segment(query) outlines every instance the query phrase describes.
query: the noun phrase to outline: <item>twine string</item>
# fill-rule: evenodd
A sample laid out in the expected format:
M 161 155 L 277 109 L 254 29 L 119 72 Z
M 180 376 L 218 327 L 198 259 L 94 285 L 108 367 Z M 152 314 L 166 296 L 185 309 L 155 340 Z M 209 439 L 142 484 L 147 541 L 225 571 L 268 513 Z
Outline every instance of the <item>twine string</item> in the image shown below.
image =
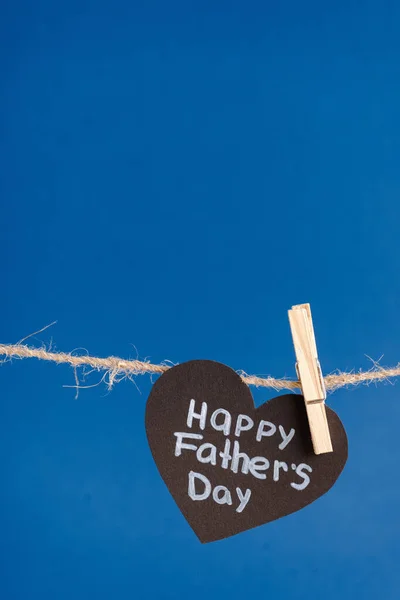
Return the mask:
M 43 347 L 39 348 L 19 343 L 17 344 L 0 344 L 0 356 L 4 356 L 3 362 L 16 358 L 34 358 L 61 364 L 68 364 L 74 368 L 76 381 L 77 381 L 76 370 L 81 367 L 90 367 L 94 370 L 104 373 L 102 380 L 106 382 L 109 388 L 119 381 L 124 378 L 132 379 L 136 376 L 145 374 L 158 375 L 168 370 L 172 366 L 164 363 L 154 364 L 146 361 L 134 360 L 127 360 L 112 356 L 104 358 L 61 352 L 53 352 Z M 373 361 L 373 367 L 368 371 L 350 372 L 346 373 L 338 372 L 324 377 L 326 390 L 333 391 L 343 387 L 390 380 L 392 378 L 400 376 L 400 363 L 394 367 L 386 368 Z M 249 375 L 240 370 L 241 379 L 249 386 L 271 388 L 277 391 L 301 389 L 300 382 L 295 380 L 273 378 L 269 376 L 265 377 Z

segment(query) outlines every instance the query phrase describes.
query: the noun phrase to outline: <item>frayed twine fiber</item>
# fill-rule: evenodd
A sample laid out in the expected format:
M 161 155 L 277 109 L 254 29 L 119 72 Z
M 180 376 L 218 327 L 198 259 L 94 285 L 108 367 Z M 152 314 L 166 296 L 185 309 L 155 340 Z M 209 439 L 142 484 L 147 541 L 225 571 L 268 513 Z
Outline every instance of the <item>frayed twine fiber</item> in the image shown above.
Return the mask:
M 167 364 L 153 364 L 147 361 L 127 360 L 112 356 L 105 358 L 101 358 L 84 355 L 77 356 L 70 353 L 60 352 L 52 352 L 43 347 L 39 348 L 31 347 L 20 343 L 14 345 L 0 344 L 0 354 L 6 357 L 3 362 L 13 358 L 35 358 L 62 364 L 70 364 L 74 369 L 76 374 L 76 369 L 80 367 L 90 367 L 94 370 L 105 372 L 101 381 L 106 382 L 109 388 L 122 379 L 126 378 L 133 379 L 135 375 L 150 374 L 161 374 L 168 370 L 171 366 Z M 372 361 L 374 366 L 368 371 L 344 373 L 340 372 L 326 376 L 324 380 L 327 391 L 333 391 L 343 387 L 382 381 L 400 376 L 400 363 L 394 367 L 388 368 L 382 367 L 376 362 Z M 242 371 L 238 373 L 244 382 L 250 386 L 271 388 L 277 391 L 284 390 L 296 390 L 301 388 L 299 381 L 249 375 Z M 72 387 L 81 387 L 76 377 L 77 385 Z

